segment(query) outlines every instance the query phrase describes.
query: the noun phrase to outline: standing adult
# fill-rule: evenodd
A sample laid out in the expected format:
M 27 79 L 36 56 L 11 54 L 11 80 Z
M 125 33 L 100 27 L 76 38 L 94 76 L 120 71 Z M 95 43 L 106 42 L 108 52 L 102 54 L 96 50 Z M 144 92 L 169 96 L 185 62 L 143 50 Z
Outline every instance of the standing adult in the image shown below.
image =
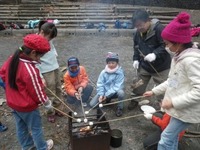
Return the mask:
M 133 67 L 133 68 L 137 70 L 138 74 L 138 77 L 143 80 L 143 85 L 142 85 L 135 89 L 133 89 L 133 93 L 137 96 L 139 96 L 143 94 L 151 78 L 153 79 L 154 83 L 158 85 L 167 79 L 167 76 L 169 71 L 171 60 L 170 54 L 165 50 L 165 45 L 161 37 L 161 33 L 164 27 L 159 21 L 158 19 L 154 19 L 150 20 L 148 12 L 144 10 L 138 10 L 134 13 L 133 18 L 133 26 L 137 29 L 133 39 L 134 43 Z M 129 111 L 133 109 L 139 104 L 135 101 L 131 101 L 131 102 L 128 107 Z M 161 99 L 163 98 L 159 98 L 157 99 Z

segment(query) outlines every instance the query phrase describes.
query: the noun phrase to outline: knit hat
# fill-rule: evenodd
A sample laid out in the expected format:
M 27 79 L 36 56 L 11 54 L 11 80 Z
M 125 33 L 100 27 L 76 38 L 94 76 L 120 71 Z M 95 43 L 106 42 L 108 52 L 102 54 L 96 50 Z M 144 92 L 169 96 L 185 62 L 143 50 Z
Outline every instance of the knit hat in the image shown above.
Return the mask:
M 117 53 L 108 52 L 106 59 L 107 64 L 109 61 L 114 61 L 118 63 L 119 62 L 119 58 Z
M 78 58 L 74 57 L 70 57 L 68 60 L 68 66 L 69 68 L 73 66 L 79 66 L 80 64 Z
M 28 35 L 23 38 L 24 46 L 26 46 L 26 47 L 39 52 L 44 53 L 48 52 L 50 49 L 50 45 L 47 39 L 40 35 L 34 34 L 30 34 Z
M 162 36 L 163 39 L 173 42 L 180 43 L 187 43 L 191 42 L 191 38 L 190 27 L 191 27 L 190 16 L 189 14 L 185 12 L 182 12 L 166 26 L 162 32 L 161 36 Z

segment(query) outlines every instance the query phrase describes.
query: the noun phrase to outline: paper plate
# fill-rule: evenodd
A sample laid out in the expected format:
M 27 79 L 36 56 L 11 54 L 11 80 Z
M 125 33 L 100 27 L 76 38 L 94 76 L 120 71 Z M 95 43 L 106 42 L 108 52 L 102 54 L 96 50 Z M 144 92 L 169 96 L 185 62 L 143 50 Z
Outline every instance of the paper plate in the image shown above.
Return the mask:
M 153 106 L 146 105 L 142 105 L 141 108 L 141 110 L 145 113 L 155 113 L 156 112 L 155 108 L 151 107 Z

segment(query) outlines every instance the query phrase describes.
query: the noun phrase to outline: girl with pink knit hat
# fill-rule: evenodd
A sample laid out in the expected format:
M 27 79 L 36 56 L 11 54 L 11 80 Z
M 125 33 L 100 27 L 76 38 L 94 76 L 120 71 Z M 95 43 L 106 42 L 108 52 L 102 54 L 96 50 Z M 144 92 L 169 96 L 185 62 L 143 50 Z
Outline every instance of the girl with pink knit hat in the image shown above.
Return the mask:
M 158 150 L 178 150 L 178 137 L 179 133 L 187 128 L 190 124 L 195 123 L 200 123 L 200 61 L 200 50 L 192 47 L 190 28 L 191 26 L 190 17 L 188 13 L 182 12 L 173 20 L 166 26 L 161 35 L 166 45 L 166 50 L 173 54 L 173 57 L 169 74 L 167 80 L 151 90 L 144 93 L 144 96 L 148 97 L 149 96 L 156 95 L 165 94 L 161 106 L 167 114 L 171 116 L 170 122 L 169 123 L 162 133 L 158 145 Z

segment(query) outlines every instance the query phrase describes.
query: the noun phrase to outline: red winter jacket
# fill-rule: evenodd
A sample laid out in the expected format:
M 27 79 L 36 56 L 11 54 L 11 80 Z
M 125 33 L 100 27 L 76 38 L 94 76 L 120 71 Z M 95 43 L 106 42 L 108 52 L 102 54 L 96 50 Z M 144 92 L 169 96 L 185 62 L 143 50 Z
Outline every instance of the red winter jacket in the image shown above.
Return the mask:
M 162 118 L 158 117 L 157 117 L 154 115 L 153 114 L 152 121 L 153 123 L 160 127 L 162 131 L 166 128 L 169 123 L 171 117 L 166 113 L 165 113 Z M 180 141 L 183 135 L 184 135 L 185 131 L 182 131 L 179 135 L 179 139 Z
M 18 88 L 18 90 L 17 90 L 10 88 L 8 78 L 8 72 L 10 61 L 12 57 L 10 57 L 3 65 L 0 69 L 0 76 L 5 83 L 6 87 L 5 91 L 6 95 L 7 105 L 13 109 L 20 112 L 29 112 L 35 110 L 38 106 L 38 104 L 46 102 L 48 99 L 44 91 L 44 85 L 43 87 L 42 81 L 39 74 L 39 70 L 35 67 L 36 62 L 34 61 L 28 60 L 27 58 L 25 59 L 20 58 L 16 78 L 16 84 Z

